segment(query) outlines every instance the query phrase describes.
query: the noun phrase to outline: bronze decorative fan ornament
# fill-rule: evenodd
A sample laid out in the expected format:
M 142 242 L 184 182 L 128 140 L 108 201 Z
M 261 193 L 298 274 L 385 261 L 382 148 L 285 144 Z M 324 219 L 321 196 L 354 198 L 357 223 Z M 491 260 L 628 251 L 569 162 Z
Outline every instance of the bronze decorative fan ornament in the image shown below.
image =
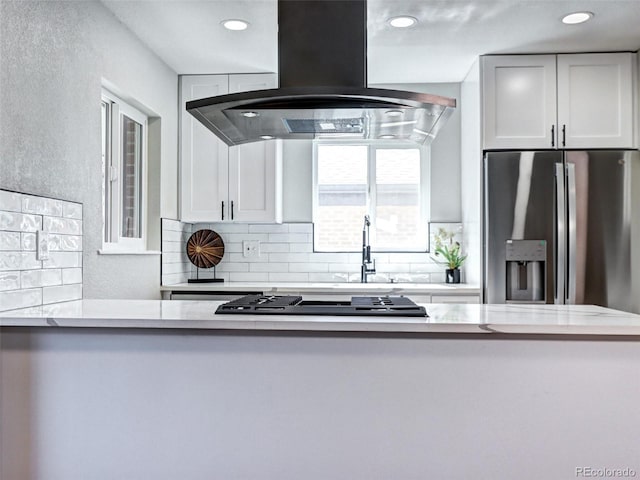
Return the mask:
M 202 229 L 193 233 L 188 240 L 186 246 L 186 252 L 191 263 L 197 267 L 195 279 L 188 279 L 188 283 L 221 282 L 225 280 L 216 278 L 215 273 L 215 267 L 222 260 L 224 253 L 224 243 L 220 235 L 213 231 L 208 229 Z M 206 278 L 200 279 L 198 273 L 200 268 L 211 268 L 214 267 L 214 274 L 213 278 Z

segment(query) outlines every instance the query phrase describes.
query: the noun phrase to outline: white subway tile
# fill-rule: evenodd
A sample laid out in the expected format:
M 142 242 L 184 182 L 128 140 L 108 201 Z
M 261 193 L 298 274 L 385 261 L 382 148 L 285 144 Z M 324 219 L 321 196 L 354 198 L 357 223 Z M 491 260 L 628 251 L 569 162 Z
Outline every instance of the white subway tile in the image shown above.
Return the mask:
M 242 272 L 231 272 L 229 275 L 229 280 L 233 282 L 238 282 L 236 281 L 245 282 L 265 282 L 269 281 L 269 274 L 265 272 L 250 272 L 246 273 Z
M 37 215 L 25 214 L 4 211 L 0 211 L 0 230 L 7 231 L 34 232 L 42 228 L 42 217 Z
M 47 270 L 39 270 L 21 271 L 21 288 L 31 288 L 56 285 L 62 285 L 62 274 L 60 269 L 49 269 Z
M 50 251 L 82 251 L 83 236 L 78 235 L 71 235 L 53 234 L 49 234 L 48 245 Z
M 20 272 L 16 271 L 9 271 L 7 272 L 0 272 L 0 291 L 13 290 L 17 290 L 21 288 L 20 283 Z
M 429 253 L 389 253 L 389 263 L 423 263 L 429 260 Z
M 308 257 L 311 262 L 336 263 L 349 263 L 349 253 L 319 253 L 315 252 Z
M 440 273 L 431 273 L 430 276 L 430 281 L 434 283 L 444 283 L 445 281 L 445 277 L 446 275 L 444 271 Z
M 36 251 L 36 244 L 37 238 L 36 233 L 20 233 L 21 241 L 21 250 L 26 251 Z
M 253 234 L 245 233 L 247 234 L 241 233 L 227 233 L 221 236 L 224 242 L 240 242 L 247 240 L 257 240 L 263 242 L 267 242 L 270 234 Z
M 356 272 L 360 271 L 361 264 L 344 263 L 340 263 L 336 264 L 330 263 L 328 267 L 329 272 Z
M 268 253 L 270 263 L 271 262 L 287 262 L 291 263 L 308 262 L 310 254 L 306 253 Z
M 82 204 L 71 202 L 63 202 L 63 217 L 77 219 L 82 219 Z
M 223 260 L 217 267 L 217 271 L 224 272 L 249 272 L 249 263 L 241 263 L 235 262 L 231 263 L 229 262 L 225 263 Z
M 82 284 L 75 284 L 71 285 L 67 285 L 46 287 L 42 288 L 43 300 L 42 298 L 43 304 L 47 304 L 82 299 Z
M 14 291 L 0 292 L 0 311 L 3 311 L 21 308 L 25 308 L 43 304 L 42 303 L 42 291 L 41 287 L 36 289 L 16 290 Z
M 181 283 L 186 283 L 189 276 L 185 273 L 177 273 L 175 274 L 163 274 L 161 279 L 162 285 L 173 285 Z
M 49 198 L 24 195 L 22 201 L 22 212 L 40 215 L 47 215 L 61 217 L 63 213 L 63 205 L 62 201 Z
M 164 275 L 168 274 L 183 273 L 189 272 L 190 268 L 190 264 L 182 263 L 170 263 L 166 264 L 162 263 L 162 274 Z
M 273 273 L 280 272 L 287 272 L 289 269 L 289 264 L 285 263 L 255 263 L 250 265 L 250 271 L 253 272 L 270 272 L 268 273 L 275 272 Z
M 182 252 L 185 247 L 185 245 L 180 242 L 175 242 L 162 240 L 162 252 Z M 226 250 L 226 245 L 225 248 Z
M 443 272 L 447 266 L 434 263 L 423 263 L 421 264 L 410 264 L 410 273 L 434 273 Z
M 272 243 L 300 243 L 311 242 L 311 235 L 302 233 L 291 233 L 287 234 L 281 233 L 273 233 L 268 235 L 268 241 Z
M 21 270 L 21 252 L 0 252 L 0 271 Z
M 81 267 L 82 256 L 82 252 L 50 252 L 49 259 L 43 261 L 43 268 L 66 268 Z
M 82 268 L 67 268 L 62 270 L 62 284 L 69 284 L 82 283 L 83 278 L 82 273 Z
M 190 263 L 185 250 L 180 252 L 163 252 L 162 256 L 162 260 L 163 264 L 174 263 Z
M 21 234 L 17 232 L 10 232 L 0 231 L 0 251 L 17 251 L 21 250 Z
M 238 242 L 227 242 L 229 243 L 225 243 L 225 255 L 229 253 L 240 253 L 243 251 L 242 247 L 242 243 Z
M 313 251 L 313 247 L 312 243 L 290 243 L 289 246 L 289 251 L 293 253 L 309 253 Z
M 376 271 L 380 273 L 403 273 L 401 272 L 409 273 L 410 265 L 408 264 L 381 263 L 380 263 L 376 263 Z
M 7 211 L 17 212 L 21 212 L 22 204 L 22 195 L 18 193 L 6 191 L 7 190 L 0 190 L 0 210 Z
M 293 224 L 289 224 L 289 232 L 292 233 L 306 233 L 310 234 L 313 233 L 313 224 L 309 223 L 291 223 Z
M 271 282 L 309 282 L 309 273 L 269 273 L 269 278 L 267 279 Z
M 360 252 L 356 253 L 349 253 L 348 256 L 348 263 L 355 264 L 360 264 L 362 260 L 362 254 L 363 253 Z
M 36 252 L 23 252 L 20 254 L 21 258 L 21 265 L 20 269 L 22 270 L 39 269 L 43 268 L 43 263 L 36 258 Z
M 212 269 L 205 271 L 200 271 L 198 275 L 200 279 L 211 279 L 215 278 L 218 279 L 222 279 L 228 282 L 230 273 L 228 272 L 224 272 L 220 271 L 217 267 L 215 273 Z M 191 274 L 190 278 L 196 278 L 195 272 Z
M 264 263 L 269 261 L 269 254 L 261 254 L 256 257 L 244 257 L 243 253 L 230 253 L 228 256 L 225 251 L 224 259 L 230 262 L 236 262 L 259 263 Z
M 178 243 L 182 242 L 183 238 L 183 233 L 178 231 L 167 230 L 163 230 L 162 233 L 162 239 L 163 243 L 166 242 L 174 242 Z
M 205 228 L 213 230 L 220 234 L 223 233 L 229 234 L 238 233 L 249 233 L 249 224 L 227 223 L 213 223 L 206 227 Z M 203 227 L 198 226 L 198 229 L 204 228 Z
M 348 274 L 330 273 L 309 273 L 309 282 L 319 282 L 340 283 L 344 283 L 348 281 Z
M 289 272 L 328 272 L 328 263 L 315 263 L 307 262 L 305 263 L 290 263 Z
M 254 224 L 249 226 L 248 233 L 289 233 L 289 224 Z
M 49 233 L 57 233 L 73 235 L 82 235 L 82 220 L 45 216 L 43 219 L 43 230 Z
M 263 243 L 259 246 L 262 253 L 288 253 L 290 245 L 287 243 Z
M 184 231 L 183 230 L 183 228 L 185 224 L 182 222 L 175 220 L 164 218 L 162 218 L 162 230 Z

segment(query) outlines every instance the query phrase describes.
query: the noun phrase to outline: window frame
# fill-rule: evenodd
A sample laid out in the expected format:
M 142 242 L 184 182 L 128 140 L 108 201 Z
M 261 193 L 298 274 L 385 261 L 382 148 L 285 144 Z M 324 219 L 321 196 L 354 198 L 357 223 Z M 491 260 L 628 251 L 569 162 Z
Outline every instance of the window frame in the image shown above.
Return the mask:
M 318 209 L 318 148 L 324 145 L 367 146 L 367 161 L 368 169 L 366 195 L 366 208 L 371 221 L 371 251 L 381 253 L 429 253 L 430 197 L 430 169 L 431 165 L 430 150 L 428 146 L 416 144 L 411 142 L 380 140 L 355 140 L 317 139 L 313 141 L 312 180 L 312 221 L 314 225 L 313 242 L 313 251 L 325 253 L 358 253 L 361 249 L 351 250 L 317 250 L 316 243 L 316 231 L 315 226 Z M 375 244 L 375 236 L 376 214 L 374 206 L 376 205 L 376 162 L 375 151 L 383 149 L 418 149 L 420 153 L 420 167 L 419 200 L 420 215 L 422 219 L 421 228 L 423 232 L 422 245 L 413 249 L 399 248 L 395 249 L 391 248 L 378 249 Z
M 148 116 L 140 110 L 103 87 L 101 95 L 101 103 L 103 110 L 106 103 L 106 116 L 102 111 L 103 177 L 102 186 L 103 222 L 102 249 L 99 253 L 130 253 L 145 252 L 147 248 L 147 234 L 148 150 Z M 121 221 L 123 197 L 123 190 L 121 182 L 122 170 L 122 156 L 123 146 L 122 141 L 123 115 L 141 125 L 141 145 L 139 194 L 140 216 L 140 237 L 135 238 L 122 236 Z

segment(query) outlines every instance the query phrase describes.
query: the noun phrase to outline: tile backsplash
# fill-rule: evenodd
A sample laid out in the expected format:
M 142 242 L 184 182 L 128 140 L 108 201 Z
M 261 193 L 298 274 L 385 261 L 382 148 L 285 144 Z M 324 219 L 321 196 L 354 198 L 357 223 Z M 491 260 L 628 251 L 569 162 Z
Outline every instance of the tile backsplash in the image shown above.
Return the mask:
M 82 298 L 82 225 L 83 219 L 82 204 L 2 190 L 0 190 L 0 311 L 80 299 Z M 41 255 L 38 254 L 39 243 Z
M 187 282 L 190 275 L 192 266 L 186 254 L 186 243 L 194 229 L 192 224 L 169 219 L 161 218 L 161 225 L 162 247 L 161 273 L 161 285 L 168 285 Z
M 211 229 L 219 233 L 225 244 L 225 256 L 216 269 L 216 276 L 232 282 L 360 282 L 361 253 L 329 253 L 313 251 L 313 224 L 307 223 L 261 224 L 217 223 L 200 223 L 191 225 L 166 219 L 163 223 L 163 239 L 162 284 L 167 285 L 184 282 L 189 275 L 195 278 L 195 269 L 188 260 L 184 251 L 184 245 L 190 234 L 200 229 Z M 369 277 L 371 281 L 388 281 L 426 283 L 444 282 L 444 271 L 446 267 L 432 260 L 430 253 L 373 253 L 376 264 L 377 274 Z M 243 256 L 243 241 L 259 241 L 259 256 Z M 436 224 L 460 232 L 462 227 L 459 223 Z M 199 271 L 199 277 L 204 278 L 213 276 L 213 269 Z M 172 242 L 165 241 L 165 231 L 172 237 Z M 437 230 L 432 223 L 431 233 Z

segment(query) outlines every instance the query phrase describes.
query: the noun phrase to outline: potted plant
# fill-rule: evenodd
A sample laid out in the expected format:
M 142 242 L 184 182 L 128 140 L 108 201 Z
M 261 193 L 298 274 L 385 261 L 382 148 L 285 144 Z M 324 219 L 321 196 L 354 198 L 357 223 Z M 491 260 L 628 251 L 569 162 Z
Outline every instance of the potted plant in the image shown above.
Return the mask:
M 461 255 L 461 246 L 459 242 L 454 240 L 455 233 L 447 230 L 443 228 L 439 228 L 437 233 L 434 237 L 435 241 L 435 261 L 449 266 L 446 272 L 446 283 L 460 283 L 460 269 L 468 255 Z

